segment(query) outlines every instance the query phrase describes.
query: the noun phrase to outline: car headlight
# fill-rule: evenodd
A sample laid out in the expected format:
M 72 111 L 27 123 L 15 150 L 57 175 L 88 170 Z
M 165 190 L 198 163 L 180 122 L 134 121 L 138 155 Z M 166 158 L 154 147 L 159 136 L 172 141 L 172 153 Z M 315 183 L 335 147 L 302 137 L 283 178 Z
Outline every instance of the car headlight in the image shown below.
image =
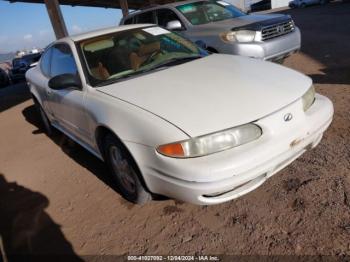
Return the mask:
M 313 104 L 315 100 L 315 94 L 316 94 L 314 86 L 311 86 L 308 90 L 302 97 L 303 109 L 305 113 Z
M 256 34 L 256 32 L 255 31 L 247 30 L 237 30 L 239 31 L 234 31 L 221 34 L 221 37 L 224 42 L 250 42 L 254 41 Z
M 159 153 L 169 157 L 180 158 L 190 158 L 203 156 L 226 150 L 235 147 L 242 145 L 257 139 L 262 135 L 262 131 L 260 127 L 254 124 L 247 124 L 222 131 L 186 140 L 168 144 L 159 146 L 156 148 Z

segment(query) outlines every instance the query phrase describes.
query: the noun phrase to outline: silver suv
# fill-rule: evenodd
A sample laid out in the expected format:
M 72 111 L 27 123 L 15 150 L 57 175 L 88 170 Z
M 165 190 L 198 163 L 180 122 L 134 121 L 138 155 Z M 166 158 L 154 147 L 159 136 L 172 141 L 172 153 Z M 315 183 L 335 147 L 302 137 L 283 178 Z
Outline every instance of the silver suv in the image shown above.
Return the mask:
M 144 24 L 146 23 L 157 24 L 171 31 L 176 31 L 209 51 L 213 52 L 239 55 L 273 61 L 283 61 L 283 59 L 300 49 L 301 43 L 301 39 L 300 32 L 289 15 L 277 14 L 258 14 L 248 15 L 232 5 L 224 1 L 202 0 L 189 1 L 177 2 L 153 7 L 139 11 L 134 12 L 121 20 L 120 24 Z

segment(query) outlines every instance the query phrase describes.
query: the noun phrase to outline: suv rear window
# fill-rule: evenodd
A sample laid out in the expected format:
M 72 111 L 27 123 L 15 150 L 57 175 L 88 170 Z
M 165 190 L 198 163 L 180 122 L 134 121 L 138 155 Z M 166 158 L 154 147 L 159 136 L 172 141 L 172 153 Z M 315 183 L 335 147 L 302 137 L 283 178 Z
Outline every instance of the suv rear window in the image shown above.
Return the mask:
M 153 11 L 148 12 L 142 13 L 140 14 L 135 16 L 135 19 L 136 23 L 142 24 L 143 23 L 148 23 L 153 24 L 155 23 L 154 14 L 153 16 Z

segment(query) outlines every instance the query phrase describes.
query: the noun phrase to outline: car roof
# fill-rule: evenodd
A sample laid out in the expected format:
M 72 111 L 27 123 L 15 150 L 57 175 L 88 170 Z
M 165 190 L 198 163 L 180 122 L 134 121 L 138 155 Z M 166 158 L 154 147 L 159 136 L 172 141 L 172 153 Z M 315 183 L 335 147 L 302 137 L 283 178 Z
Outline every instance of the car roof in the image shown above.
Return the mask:
M 123 25 L 119 26 L 117 25 L 113 27 L 106 28 L 92 31 L 80 34 L 70 36 L 60 39 L 55 42 L 69 41 L 78 42 L 83 40 L 100 36 L 117 32 L 120 32 L 133 29 L 140 28 L 148 26 L 152 26 L 152 24 L 137 24 L 133 25 Z
M 198 2 L 209 1 L 207 0 L 189 0 L 185 1 L 179 1 L 170 3 L 163 5 L 158 5 L 157 7 L 167 6 L 171 6 L 176 7 L 180 5 L 192 3 Z
M 31 58 L 36 57 L 38 57 L 42 55 L 42 52 L 37 52 L 39 53 L 35 53 L 27 54 L 21 57 L 23 59 Z
M 137 10 L 131 13 L 122 20 L 128 19 L 128 18 L 138 14 L 146 11 L 155 10 L 161 8 L 168 7 L 172 7 L 176 8 L 178 6 L 186 4 L 194 3 L 198 2 L 209 1 L 207 0 L 189 0 L 185 1 L 181 1 L 173 2 L 167 4 L 157 5 L 153 5 L 149 7 L 144 8 L 140 10 Z

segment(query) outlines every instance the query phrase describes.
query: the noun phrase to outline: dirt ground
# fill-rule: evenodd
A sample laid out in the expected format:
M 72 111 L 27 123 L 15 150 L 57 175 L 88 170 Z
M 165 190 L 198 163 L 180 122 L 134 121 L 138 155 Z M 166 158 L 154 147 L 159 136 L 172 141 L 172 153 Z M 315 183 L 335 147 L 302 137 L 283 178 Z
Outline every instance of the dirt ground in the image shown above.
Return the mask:
M 291 165 L 276 175 L 255 191 L 237 200 L 214 206 L 203 207 L 171 200 L 154 201 L 142 207 L 127 203 L 111 187 L 103 163 L 78 146 L 70 143 L 64 135 L 58 135 L 52 140 L 42 133 L 37 115 L 24 85 L 17 85 L 0 90 L 0 124 L 1 128 L 0 145 L 0 233 L 7 253 L 16 252 L 40 254 L 69 254 L 77 260 L 84 255 L 121 254 L 171 254 L 176 255 L 195 254 L 278 255 L 330 255 L 339 256 L 350 255 L 350 47 L 350 4 L 336 2 L 326 6 L 284 11 L 291 14 L 302 31 L 303 47 L 300 53 L 289 58 L 284 64 L 312 77 L 318 92 L 329 97 L 335 104 L 335 119 L 320 145 L 315 149 L 306 153 Z

